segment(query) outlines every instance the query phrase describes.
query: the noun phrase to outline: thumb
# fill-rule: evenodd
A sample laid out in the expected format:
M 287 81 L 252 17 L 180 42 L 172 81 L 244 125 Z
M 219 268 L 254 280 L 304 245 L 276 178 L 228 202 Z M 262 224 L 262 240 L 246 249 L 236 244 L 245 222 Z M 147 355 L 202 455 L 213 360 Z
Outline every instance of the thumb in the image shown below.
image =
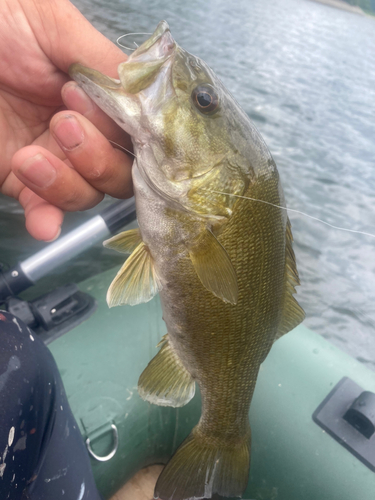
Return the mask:
M 93 27 L 72 3 L 67 0 L 23 0 L 25 10 L 33 9 L 34 13 L 27 13 L 30 23 L 41 47 L 47 56 L 58 68 L 67 73 L 70 65 L 76 62 L 95 68 L 111 76 L 117 77 L 117 67 L 119 63 L 124 61 L 128 58 L 118 47 Z M 36 8 L 39 16 L 34 16 Z

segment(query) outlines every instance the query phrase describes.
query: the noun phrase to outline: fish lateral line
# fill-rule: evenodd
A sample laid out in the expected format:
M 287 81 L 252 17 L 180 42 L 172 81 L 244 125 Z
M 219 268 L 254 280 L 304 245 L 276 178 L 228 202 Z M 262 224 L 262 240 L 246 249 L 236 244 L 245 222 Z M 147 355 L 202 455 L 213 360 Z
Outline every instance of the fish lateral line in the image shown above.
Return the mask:
M 286 207 L 281 206 L 267 201 L 253 198 L 245 196 L 238 195 L 231 193 L 227 193 L 219 191 L 204 189 L 210 192 L 229 196 L 233 196 L 239 198 L 262 203 L 281 209 L 302 215 L 311 219 L 317 221 L 330 227 L 334 229 L 346 232 L 358 234 L 367 236 L 375 238 L 375 234 L 369 233 L 362 231 L 345 228 L 331 224 L 321 219 L 301 211 L 294 209 Z

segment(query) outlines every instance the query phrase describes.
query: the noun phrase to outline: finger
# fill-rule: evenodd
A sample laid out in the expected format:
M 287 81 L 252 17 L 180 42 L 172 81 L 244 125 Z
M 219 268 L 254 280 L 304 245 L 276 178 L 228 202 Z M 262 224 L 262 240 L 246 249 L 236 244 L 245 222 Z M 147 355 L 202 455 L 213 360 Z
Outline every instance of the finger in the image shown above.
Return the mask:
M 75 82 L 71 81 L 64 85 L 61 91 L 62 98 L 65 106 L 61 107 L 61 111 L 68 109 L 78 112 L 94 124 L 103 135 L 113 142 L 122 146 L 127 150 L 132 151 L 132 144 L 130 136 L 123 130 L 107 115 L 101 110 Z M 67 157 L 51 134 L 50 129 L 46 129 L 32 144 L 37 145 L 47 149 L 63 161 Z
M 84 65 L 93 67 L 111 76 L 116 76 L 116 70 L 119 63 L 127 59 L 126 55 L 115 45 L 91 25 L 73 4 L 66 0 L 40 0 L 36 2 L 23 2 L 23 8 L 27 17 L 30 21 L 33 32 L 47 57 L 59 68 L 67 74 L 70 65 L 75 62 L 80 62 Z
M 131 172 L 132 158 L 118 149 L 113 148 L 101 132 L 88 120 L 77 112 L 61 112 L 53 117 L 50 124 L 50 129 L 52 134 L 77 172 L 92 186 L 99 191 L 118 198 L 127 198 L 132 195 Z
M 66 160 L 66 156 L 65 153 L 58 144 L 52 135 L 48 127 L 39 137 L 32 142 L 32 145 L 36 145 L 48 150 L 51 153 L 58 158 L 62 160 Z
M 27 146 L 18 151 L 13 157 L 11 166 L 13 172 L 21 182 L 39 196 L 49 203 L 58 207 L 63 210 L 71 211 L 82 210 L 91 208 L 101 201 L 104 195 L 87 182 L 81 175 L 47 150 L 37 146 Z
M 62 210 L 42 199 L 29 189 L 25 187 L 20 193 L 19 197 L 19 201 L 24 209 L 26 220 L 26 227 L 28 231 L 35 239 L 47 241 L 47 242 L 55 240 L 60 234 L 64 215 Z
M 63 101 L 67 109 L 76 111 L 82 115 L 90 121 L 101 131 L 104 136 L 128 149 L 132 148 L 130 136 L 126 133 L 94 103 L 84 91 L 78 86 L 76 82 L 71 81 L 64 85 L 61 92 Z
M 62 97 L 66 108 L 78 112 L 94 124 L 97 129 L 106 137 L 111 141 L 119 145 L 132 152 L 132 145 L 130 136 L 125 132 L 110 118 L 99 108 L 75 82 L 69 82 L 62 88 Z M 66 155 L 57 142 L 51 133 L 49 128 L 33 142 L 33 145 L 37 145 L 49 150 L 49 151 L 62 160 L 66 160 Z
M 26 227 L 29 233 L 35 238 L 39 240 L 52 241 L 58 237 L 61 231 L 61 226 L 63 219 L 63 211 L 57 207 L 50 204 L 38 196 L 29 189 L 11 172 L 7 178 L 2 188 L 3 193 L 14 198 L 18 199 L 25 211 L 26 223 Z
M 12 171 L 11 171 L 3 183 L 1 187 L 1 191 L 4 195 L 18 199 L 21 191 L 25 187 L 23 183 L 16 177 Z

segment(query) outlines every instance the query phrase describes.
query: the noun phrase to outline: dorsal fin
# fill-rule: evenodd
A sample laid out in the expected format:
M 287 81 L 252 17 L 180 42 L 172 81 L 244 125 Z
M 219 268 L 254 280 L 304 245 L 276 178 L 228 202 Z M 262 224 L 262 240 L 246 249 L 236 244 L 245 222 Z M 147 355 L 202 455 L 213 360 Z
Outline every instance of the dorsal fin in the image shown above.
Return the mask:
M 206 229 L 199 239 L 196 245 L 189 249 L 190 258 L 200 280 L 205 288 L 224 301 L 236 305 L 238 297 L 238 287 L 236 274 L 229 257 L 225 249 L 219 242 L 210 230 Z
M 293 239 L 289 218 L 287 219 L 286 234 L 285 275 L 284 292 L 284 297 L 282 315 L 279 323 L 278 330 L 275 340 L 276 340 L 300 324 L 305 319 L 305 313 L 293 295 L 296 291 L 295 287 L 300 284 L 298 272 L 297 270 L 295 256 L 292 245 Z
M 142 241 L 136 248 L 121 268 L 110 286 L 107 293 L 107 302 L 110 307 L 126 304 L 131 305 L 147 302 L 153 298 L 162 288 L 161 283 L 154 268 L 154 263 L 147 245 Z
M 103 246 L 107 248 L 113 249 L 121 253 L 132 253 L 138 245 L 142 242 L 142 238 L 140 232 L 138 228 L 122 232 L 103 242 Z

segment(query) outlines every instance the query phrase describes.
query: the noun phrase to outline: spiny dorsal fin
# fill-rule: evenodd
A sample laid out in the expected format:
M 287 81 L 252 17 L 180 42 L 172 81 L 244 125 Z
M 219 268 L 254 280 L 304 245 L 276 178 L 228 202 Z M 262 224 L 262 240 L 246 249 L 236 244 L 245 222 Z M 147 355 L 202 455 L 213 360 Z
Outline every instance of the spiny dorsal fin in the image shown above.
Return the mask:
M 153 260 L 148 248 L 143 241 L 141 242 L 126 261 L 117 274 L 110 286 L 107 293 L 107 302 L 110 307 L 126 304 L 131 305 L 147 302 L 153 298 L 161 289 L 161 283 L 154 268 Z
M 295 287 L 300 284 L 299 277 L 296 265 L 295 255 L 292 246 L 293 239 L 290 222 L 288 217 L 287 221 L 286 234 L 286 249 L 285 272 L 284 297 L 282 315 L 275 340 L 276 340 L 300 324 L 305 319 L 305 313 L 293 295 L 296 291 Z
M 189 252 L 191 260 L 199 278 L 205 288 L 224 301 L 233 304 L 237 304 L 238 294 L 238 287 L 236 274 L 229 257 L 225 249 L 219 242 L 211 231 L 208 228 L 199 239 L 198 243 L 194 247 L 189 248 Z
M 180 407 L 185 405 L 191 400 L 195 393 L 195 383 L 191 376 L 185 368 L 178 356 L 174 351 L 171 346 L 168 339 L 168 335 L 165 335 L 162 340 L 157 346 L 161 346 L 160 350 L 150 362 L 139 378 L 138 387 L 138 392 L 143 399 L 153 404 L 164 406 Z
M 113 249 L 119 252 L 124 253 L 132 253 L 138 245 L 142 242 L 142 238 L 140 232 L 138 228 L 122 232 L 103 242 L 103 246 L 107 248 Z

